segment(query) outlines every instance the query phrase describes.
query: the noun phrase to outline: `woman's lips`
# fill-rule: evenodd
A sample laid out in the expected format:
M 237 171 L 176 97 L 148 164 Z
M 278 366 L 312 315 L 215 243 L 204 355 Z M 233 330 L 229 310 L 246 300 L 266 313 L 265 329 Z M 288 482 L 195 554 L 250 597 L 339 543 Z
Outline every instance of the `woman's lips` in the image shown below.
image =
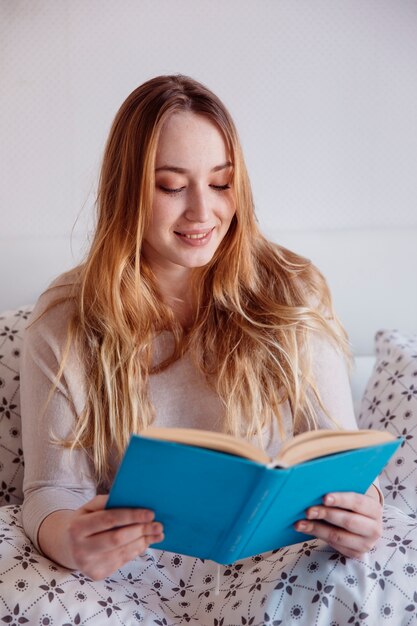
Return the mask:
M 174 234 L 184 243 L 193 246 L 199 246 L 204 245 L 210 241 L 212 233 L 214 229 L 214 227 L 208 230 L 199 230 L 184 232 L 178 231 L 174 231 Z

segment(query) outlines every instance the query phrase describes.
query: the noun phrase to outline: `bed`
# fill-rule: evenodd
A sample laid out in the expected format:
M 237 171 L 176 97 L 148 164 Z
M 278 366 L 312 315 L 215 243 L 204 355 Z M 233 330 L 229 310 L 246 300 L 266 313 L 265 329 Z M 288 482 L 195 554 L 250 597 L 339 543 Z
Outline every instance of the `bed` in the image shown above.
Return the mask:
M 352 380 L 352 391 L 357 418 L 361 427 L 386 429 L 405 439 L 402 446 L 381 476 L 381 485 L 385 498 L 383 535 L 377 546 L 360 560 L 344 558 L 319 540 L 309 541 L 217 568 L 216 564 L 205 561 L 204 576 L 194 574 L 193 558 L 151 549 L 103 581 L 93 581 L 79 572 L 70 571 L 53 563 L 38 553 L 23 532 L 20 513 L 24 462 L 20 439 L 19 356 L 24 327 L 34 299 L 50 279 L 51 257 L 45 247 L 34 276 L 26 276 L 17 288 L 4 279 L 0 323 L 0 621 L 9 624 L 51 625 L 55 626 L 156 624 L 166 626 L 184 624 L 214 626 L 299 624 L 325 626 L 388 624 L 397 626 L 417 623 L 417 447 L 414 434 L 417 423 L 417 293 L 414 269 L 417 265 L 417 230 L 392 231 L 301 232 L 269 233 L 270 237 L 312 259 L 328 278 L 337 310 L 350 335 L 355 355 L 356 367 Z M 49 250 L 57 274 L 67 268 L 68 256 L 59 253 L 55 242 Z M 15 248 L 12 254 L 34 254 L 30 247 L 24 251 Z M 220 591 L 216 595 L 217 575 Z

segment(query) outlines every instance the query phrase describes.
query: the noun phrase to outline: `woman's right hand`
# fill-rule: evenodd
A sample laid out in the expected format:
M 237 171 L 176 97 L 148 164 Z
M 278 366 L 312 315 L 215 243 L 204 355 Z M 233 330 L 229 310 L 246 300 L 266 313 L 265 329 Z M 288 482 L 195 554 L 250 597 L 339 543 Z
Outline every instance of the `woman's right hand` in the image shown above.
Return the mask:
M 108 496 L 98 495 L 75 511 L 57 511 L 46 518 L 40 527 L 39 542 L 42 550 L 53 559 L 55 555 L 48 548 L 48 529 L 57 524 L 62 523 L 60 535 L 61 553 L 65 555 L 64 562 L 59 559 L 54 559 L 68 567 L 79 570 L 94 580 L 106 578 L 126 563 L 144 552 L 150 544 L 161 542 L 164 538 L 162 524 L 152 521 L 154 516 L 153 512 L 145 509 L 124 508 L 104 509 Z

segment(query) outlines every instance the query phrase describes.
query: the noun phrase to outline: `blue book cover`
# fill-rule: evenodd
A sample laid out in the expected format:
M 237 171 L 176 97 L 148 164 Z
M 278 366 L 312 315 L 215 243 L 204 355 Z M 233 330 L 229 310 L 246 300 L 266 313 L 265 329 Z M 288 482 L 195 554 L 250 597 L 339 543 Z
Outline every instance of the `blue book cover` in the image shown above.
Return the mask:
M 303 518 L 308 507 L 321 502 L 324 495 L 332 491 L 353 491 L 364 493 L 386 464 L 401 443 L 399 439 L 363 448 L 341 452 L 318 458 L 285 468 L 275 468 L 234 455 L 209 449 L 136 435 L 132 435 L 111 489 L 106 508 L 137 507 L 155 511 L 155 520 L 161 522 L 164 528 L 164 540 L 151 547 L 227 564 L 243 558 L 307 540 L 312 537 L 293 530 L 294 522 Z

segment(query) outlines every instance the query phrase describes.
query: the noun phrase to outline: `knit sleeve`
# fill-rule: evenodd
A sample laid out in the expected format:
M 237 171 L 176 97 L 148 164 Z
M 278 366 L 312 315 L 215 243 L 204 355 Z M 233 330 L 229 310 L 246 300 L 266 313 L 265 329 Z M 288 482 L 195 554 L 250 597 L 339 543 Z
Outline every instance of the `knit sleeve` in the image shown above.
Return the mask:
M 354 411 L 353 401 L 348 368 L 345 357 L 340 350 L 336 348 L 328 338 L 317 334 L 311 339 L 311 349 L 313 377 L 323 404 L 332 419 L 327 417 L 313 396 L 311 400 L 316 410 L 316 416 L 319 428 L 334 428 L 339 427 L 346 430 L 356 430 L 358 427 Z M 380 502 L 384 505 L 384 498 L 377 478 L 373 483 L 378 491 Z
M 63 377 L 46 406 L 48 396 L 57 374 L 65 346 L 67 325 L 71 310 L 69 302 L 56 306 L 26 330 L 23 345 L 20 370 L 21 388 L 22 439 L 25 464 L 24 485 L 24 500 L 22 512 L 23 524 L 26 533 L 39 550 L 38 531 L 42 522 L 50 513 L 62 509 L 77 509 L 96 494 L 96 487 L 89 458 L 84 451 L 65 448 L 52 440 L 71 437 L 78 414 L 83 408 L 85 397 L 80 365 L 72 348 L 69 354 Z M 36 306 L 28 324 L 37 319 L 49 298 L 41 297 Z
M 348 369 L 345 357 L 340 349 L 336 348 L 331 340 L 321 334 L 315 334 L 311 339 L 310 343 L 313 378 L 324 406 L 332 419 L 328 418 L 320 407 L 313 394 L 309 394 L 314 407 L 319 428 L 334 428 L 338 426 L 347 430 L 354 430 L 358 428 L 355 416 Z

